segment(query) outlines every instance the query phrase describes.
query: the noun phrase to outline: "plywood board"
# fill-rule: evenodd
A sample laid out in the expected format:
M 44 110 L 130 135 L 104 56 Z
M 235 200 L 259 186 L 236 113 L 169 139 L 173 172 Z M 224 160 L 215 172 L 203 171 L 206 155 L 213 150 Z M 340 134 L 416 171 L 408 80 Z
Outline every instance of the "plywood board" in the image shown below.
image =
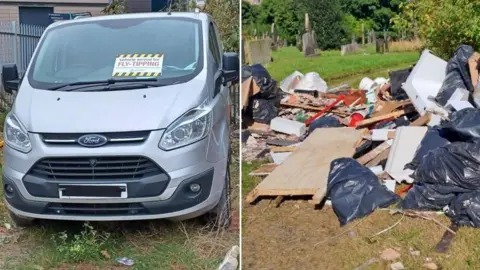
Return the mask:
M 260 196 L 283 196 L 306 195 L 313 195 L 313 201 L 319 204 L 326 194 L 328 176 L 330 169 L 330 163 L 335 159 L 345 157 L 351 157 L 355 151 L 355 145 L 362 135 L 363 130 L 357 130 L 354 128 L 321 128 L 315 130 L 303 143 L 298 146 L 294 152 L 252 191 L 247 196 L 247 202 L 253 203 Z
M 271 164 L 265 164 L 263 165 L 259 168 L 249 173 L 250 176 L 265 176 L 270 174 L 278 165 L 277 164 L 273 164 L 269 163 Z

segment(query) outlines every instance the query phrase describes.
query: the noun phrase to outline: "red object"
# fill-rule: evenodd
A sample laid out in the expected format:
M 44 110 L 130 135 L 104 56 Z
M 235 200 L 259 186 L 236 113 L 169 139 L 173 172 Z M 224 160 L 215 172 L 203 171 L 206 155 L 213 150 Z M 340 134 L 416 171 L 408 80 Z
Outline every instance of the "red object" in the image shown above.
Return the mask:
M 349 127 L 356 127 L 357 122 L 359 122 L 363 120 L 364 120 L 364 116 L 361 114 L 358 113 L 354 113 L 351 115 L 351 119 L 349 123 Z
M 305 121 L 306 126 L 309 126 L 313 121 L 321 116 L 330 110 L 339 103 L 344 100 L 345 97 L 343 95 L 339 95 L 337 99 L 332 103 L 316 114 L 310 118 Z
M 408 185 L 400 190 L 399 190 L 397 194 L 400 195 L 404 193 L 405 193 L 410 190 L 413 186 L 411 183 L 410 185 Z

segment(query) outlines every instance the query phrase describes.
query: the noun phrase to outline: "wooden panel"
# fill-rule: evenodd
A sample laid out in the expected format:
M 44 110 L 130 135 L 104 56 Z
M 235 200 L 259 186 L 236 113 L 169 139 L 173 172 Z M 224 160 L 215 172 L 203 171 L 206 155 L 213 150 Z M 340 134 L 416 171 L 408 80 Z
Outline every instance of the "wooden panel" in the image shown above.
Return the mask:
M 291 154 L 291 156 L 280 165 L 252 191 L 247 196 L 247 201 L 251 203 L 256 200 L 259 196 L 282 196 L 305 195 L 314 195 L 314 202 L 319 204 L 326 194 L 328 175 L 330 170 L 330 163 L 335 159 L 345 157 L 351 157 L 354 153 L 355 149 L 355 145 L 362 136 L 363 130 L 357 130 L 353 128 L 322 128 L 316 130 L 301 144 L 297 147 L 296 151 Z

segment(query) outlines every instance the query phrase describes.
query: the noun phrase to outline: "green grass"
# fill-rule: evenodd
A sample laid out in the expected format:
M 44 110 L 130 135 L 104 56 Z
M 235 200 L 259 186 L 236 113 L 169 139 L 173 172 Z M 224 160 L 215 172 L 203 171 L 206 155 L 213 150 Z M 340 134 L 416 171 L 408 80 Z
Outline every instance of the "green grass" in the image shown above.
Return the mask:
M 83 225 L 77 222 L 47 222 L 44 226 L 37 228 L 30 228 L 24 233 L 31 234 L 35 238 L 41 240 L 41 246 L 35 249 L 25 261 L 11 265 L 3 265 L 8 269 L 30 270 L 39 269 L 54 269 L 58 267 L 71 267 L 69 269 L 101 269 L 120 265 L 113 260 L 118 257 L 126 257 L 134 260 L 133 269 L 214 269 L 223 259 L 214 252 L 209 253 L 200 249 L 211 246 L 204 244 L 209 242 L 218 244 L 215 236 L 199 229 L 198 225 L 190 223 L 137 222 L 117 224 L 111 223 L 100 223 Z M 220 246 L 224 247 L 223 242 Z
M 249 192 L 259 183 L 261 179 L 258 177 L 249 175 L 250 172 L 260 167 L 264 164 L 268 163 L 268 159 L 258 159 L 260 160 L 256 160 L 249 162 L 242 162 L 242 197 L 245 197 L 247 194 Z
M 303 73 L 312 72 L 318 72 L 323 79 L 331 86 L 343 81 L 352 80 L 352 77 L 367 76 L 372 73 L 382 72 L 386 76 L 387 71 L 407 67 L 415 63 L 420 56 L 418 52 L 414 52 L 379 54 L 374 54 L 367 48 L 365 53 L 343 56 L 340 55 L 340 51 L 328 51 L 324 52 L 319 56 L 306 58 L 294 47 L 284 47 L 273 53 L 273 62 L 266 65 L 266 67 L 273 78 L 279 82 L 296 70 Z M 355 83 L 359 78 L 352 81 Z M 351 85 L 355 87 L 358 85 Z

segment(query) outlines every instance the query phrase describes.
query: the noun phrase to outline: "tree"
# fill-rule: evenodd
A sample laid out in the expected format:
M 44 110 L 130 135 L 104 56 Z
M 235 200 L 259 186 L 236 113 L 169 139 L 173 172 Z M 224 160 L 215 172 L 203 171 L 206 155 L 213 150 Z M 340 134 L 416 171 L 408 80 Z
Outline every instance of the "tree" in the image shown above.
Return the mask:
M 238 0 L 207 0 L 205 5 L 202 11 L 209 13 L 214 19 L 218 27 L 222 37 L 223 45 L 224 50 L 238 52 L 239 48 L 239 4 Z
M 423 0 L 419 1 L 412 1 L 402 6 L 402 12 L 400 16 L 395 17 L 392 21 L 396 27 L 411 31 L 418 29 L 418 35 L 425 40 L 427 47 L 446 59 L 452 56 L 458 46 L 462 44 L 472 45 L 478 49 L 480 45 L 480 12 L 480 2 L 468 0 L 444 0 L 440 1 L 432 0 Z
M 374 20 L 373 28 L 378 31 L 388 30 L 390 27 L 390 19 L 400 12 L 400 5 L 407 0 L 340 0 L 342 8 L 345 12 L 354 16 L 355 18 L 365 20 Z
M 318 46 L 322 49 L 338 48 L 349 40 L 348 31 L 345 26 L 344 21 L 344 14 L 342 10 L 341 0 L 299 0 L 299 16 L 303 17 L 305 13 L 309 13 L 309 15 L 312 27 L 315 32 Z
M 109 5 L 102 10 L 103 13 L 106 14 L 110 15 L 117 14 L 121 14 L 126 13 L 126 4 L 125 0 L 113 0 Z

